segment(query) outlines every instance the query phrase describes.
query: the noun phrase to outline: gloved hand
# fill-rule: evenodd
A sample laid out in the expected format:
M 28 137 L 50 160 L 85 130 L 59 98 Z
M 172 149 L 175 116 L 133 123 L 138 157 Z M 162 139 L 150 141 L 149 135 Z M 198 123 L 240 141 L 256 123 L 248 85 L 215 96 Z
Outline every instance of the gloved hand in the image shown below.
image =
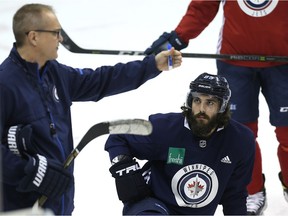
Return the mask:
M 146 55 L 149 55 L 153 54 L 155 55 L 164 50 L 167 50 L 168 43 L 170 43 L 175 49 L 179 51 L 187 47 L 189 45 L 185 43 L 180 39 L 175 31 L 173 31 L 170 33 L 165 32 L 155 41 L 154 41 L 152 45 L 144 51 L 145 56 Z
M 29 192 L 34 191 L 49 198 L 55 199 L 61 196 L 65 192 L 72 180 L 72 175 L 67 170 L 63 168 L 63 165 L 53 160 L 50 160 L 43 156 L 38 154 L 33 157 L 26 154 L 25 156 L 29 159 L 24 169 L 25 175 L 20 182 L 17 188 L 17 191 L 22 192 Z
M 149 187 L 146 183 L 143 176 L 142 175 L 142 171 L 139 165 L 136 161 L 135 159 L 126 159 L 116 163 L 114 165 L 113 164 L 109 170 L 112 175 L 115 179 L 116 187 L 119 200 L 126 202 L 139 200 L 146 197 L 147 196 L 149 196 L 151 192 Z
M 36 148 L 32 141 L 31 136 L 32 138 L 32 128 L 30 124 L 26 125 L 18 124 L 20 125 L 11 126 L 8 131 L 7 138 L 8 147 L 10 150 L 10 151 L 19 156 L 22 156 L 23 153 L 34 154 L 36 153 Z

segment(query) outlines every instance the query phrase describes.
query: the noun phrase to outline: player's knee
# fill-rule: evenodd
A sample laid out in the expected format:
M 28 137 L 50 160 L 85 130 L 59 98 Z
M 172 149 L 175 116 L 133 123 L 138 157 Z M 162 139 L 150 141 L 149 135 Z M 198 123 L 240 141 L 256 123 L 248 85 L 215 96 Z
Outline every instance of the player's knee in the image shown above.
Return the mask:
M 125 204 L 123 211 L 123 215 L 169 215 L 169 212 L 167 208 L 164 203 L 159 200 L 152 197 L 149 197 L 136 202 Z

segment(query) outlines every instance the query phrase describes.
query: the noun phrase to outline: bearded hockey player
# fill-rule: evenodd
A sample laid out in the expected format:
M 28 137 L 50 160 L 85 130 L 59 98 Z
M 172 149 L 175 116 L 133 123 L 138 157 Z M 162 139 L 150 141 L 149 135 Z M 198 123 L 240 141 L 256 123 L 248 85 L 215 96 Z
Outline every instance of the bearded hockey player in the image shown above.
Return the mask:
M 105 147 L 109 154 L 112 164 L 110 171 L 115 180 L 119 199 L 124 203 L 123 215 L 149 214 L 178 215 L 184 214 L 189 215 L 213 215 L 218 205 L 222 204 L 224 215 L 246 215 L 247 186 L 251 180 L 255 151 L 255 140 L 251 130 L 230 118 L 229 102 L 231 93 L 227 80 L 223 77 L 206 73 L 203 73 L 190 83 L 190 88 L 185 105 L 181 107 L 183 112 L 150 115 L 149 119 L 153 126 L 153 131 L 149 136 L 129 135 L 109 135 Z M 138 159 L 147 161 L 143 168 L 139 168 Z

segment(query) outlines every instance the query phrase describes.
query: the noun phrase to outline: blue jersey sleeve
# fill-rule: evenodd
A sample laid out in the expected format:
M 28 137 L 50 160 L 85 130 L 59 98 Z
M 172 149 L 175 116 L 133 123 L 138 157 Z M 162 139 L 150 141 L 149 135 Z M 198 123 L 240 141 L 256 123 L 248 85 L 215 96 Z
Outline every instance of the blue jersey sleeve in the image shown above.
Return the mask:
M 103 98 L 109 96 L 125 92 L 136 89 L 147 81 L 159 75 L 160 73 L 156 66 L 155 57 L 153 56 L 147 56 L 141 61 L 139 60 L 126 63 L 119 63 L 113 66 L 104 66 L 96 68 L 95 70 L 88 68 L 78 69 L 80 68 L 74 68 L 59 64 L 58 67 L 58 71 L 61 77 L 63 83 L 58 86 L 67 86 L 69 92 L 65 92 L 66 98 L 69 97 L 71 101 L 98 101 Z

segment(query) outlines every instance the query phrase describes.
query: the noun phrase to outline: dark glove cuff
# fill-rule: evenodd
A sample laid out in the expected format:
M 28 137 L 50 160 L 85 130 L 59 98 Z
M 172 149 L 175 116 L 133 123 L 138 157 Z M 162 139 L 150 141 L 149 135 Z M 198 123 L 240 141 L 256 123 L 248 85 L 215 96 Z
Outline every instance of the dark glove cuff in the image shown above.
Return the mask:
M 164 50 L 167 50 L 167 46 L 169 42 L 176 50 L 181 50 L 187 47 L 189 45 L 185 43 L 180 39 L 175 31 L 173 31 L 170 33 L 165 32 L 155 41 L 154 41 L 152 45 L 143 52 L 147 55 L 155 54 L 155 55 Z
M 167 50 L 167 46 L 170 36 L 171 38 L 171 33 L 164 32 L 157 40 L 153 42 L 151 46 L 144 51 L 145 54 L 148 55 L 154 54 L 155 55 L 164 50 Z
M 111 160 L 111 164 L 113 165 L 120 162 L 121 161 L 127 161 L 128 162 L 132 160 L 131 156 L 125 155 L 119 155 L 115 157 Z
M 187 47 L 189 45 L 185 43 L 180 39 L 175 31 L 172 31 L 169 39 L 170 44 L 177 50 L 181 50 Z

